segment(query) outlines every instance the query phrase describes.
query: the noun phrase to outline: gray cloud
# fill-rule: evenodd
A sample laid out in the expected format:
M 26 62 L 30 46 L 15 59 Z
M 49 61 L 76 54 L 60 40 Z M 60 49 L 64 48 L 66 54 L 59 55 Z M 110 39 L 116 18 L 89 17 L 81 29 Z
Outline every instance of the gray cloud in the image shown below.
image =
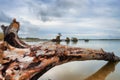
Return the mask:
M 32 1 L 33 0 L 29 1 L 26 3 L 29 5 L 30 9 L 33 13 L 34 14 L 39 18 L 44 21 L 51 20 L 55 18 L 74 17 L 80 18 L 83 17 L 101 17 L 99 16 L 110 17 L 119 16 L 119 14 L 120 12 L 118 7 L 115 6 L 117 5 L 119 6 L 118 2 L 120 1 L 114 0 L 107 0 L 103 1 L 93 0 L 54 0 L 48 1 L 50 0 L 45 0 L 45 3 L 44 0 L 40 0 Z
M 4 13 L 5 12 L 0 11 L 0 22 L 8 23 L 12 20 L 11 17 L 10 17 Z
M 89 1 L 87 0 L 75 0 L 77 1 L 69 0 L 51 0 L 51 2 L 49 3 L 43 3 L 45 2 L 40 0 L 39 2 L 35 2 L 31 1 L 27 2 L 30 8 L 30 10 L 34 13 L 32 14 L 36 14 L 37 17 L 41 18 L 41 20 L 46 21 L 51 19 L 54 18 L 58 17 L 58 18 L 62 17 L 71 16 L 71 15 L 75 16 L 77 15 L 73 15 L 72 11 L 76 12 L 78 16 L 80 12 L 81 13 L 80 11 L 79 13 L 80 9 L 84 9 L 85 5 L 84 7 L 84 4 L 89 4 L 87 2 Z
M 86 34 L 87 37 L 89 33 L 92 36 L 94 36 L 98 35 L 107 36 L 112 34 L 113 37 L 116 36 L 120 37 L 119 36 L 118 34 L 120 33 L 119 27 L 120 15 L 120 5 L 119 0 L 23 0 L 25 1 L 17 0 L 11 0 L 13 1 L 5 0 L 0 0 L 0 22 L 11 22 L 10 20 L 11 18 L 9 17 L 16 17 L 18 21 L 19 20 L 21 24 L 21 28 L 19 34 L 21 34 L 23 36 L 24 33 L 27 37 L 29 33 L 29 36 L 39 36 L 40 34 L 49 33 L 59 33 L 57 32 L 66 33 L 77 33 L 82 35 Z M 114 32 L 113 34 L 110 32 Z

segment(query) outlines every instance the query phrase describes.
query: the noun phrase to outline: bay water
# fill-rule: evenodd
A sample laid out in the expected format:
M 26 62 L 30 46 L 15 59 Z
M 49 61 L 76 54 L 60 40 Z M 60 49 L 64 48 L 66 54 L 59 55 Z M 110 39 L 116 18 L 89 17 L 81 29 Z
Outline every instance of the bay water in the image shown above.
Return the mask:
M 91 60 L 87 61 L 77 61 L 66 63 L 62 65 L 57 66 L 51 69 L 47 72 L 41 77 L 40 76 L 39 80 L 120 80 L 120 63 L 118 62 L 113 62 L 115 63 L 111 62 L 103 61 L 94 60 Z M 101 48 L 107 52 L 113 52 L 116 54 L 114 55 L 120 56 L 120 40 L 91 40 L 87 41 L 87 42 L 83 40 L 79 40 L 77 43 L 71 42 L 70 43 L 62 42 L 59 44 L 75 47 L 88 48 L 97 49 L 101 49 Z M 27 42 L 30 44 L 36 44 L 45 42 L 46 41 L 42 41 L 38 42 Z

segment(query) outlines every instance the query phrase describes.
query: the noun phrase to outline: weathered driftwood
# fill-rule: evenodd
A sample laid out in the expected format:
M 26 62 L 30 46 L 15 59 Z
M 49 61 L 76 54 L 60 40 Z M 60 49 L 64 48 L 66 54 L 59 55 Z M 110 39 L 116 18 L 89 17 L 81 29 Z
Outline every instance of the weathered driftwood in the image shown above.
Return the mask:
M 2 31 L 3 29 L 4 37 L 4 41 L 5 41 L 11 45 L 17 48 L 25 48 L 29 46 L 30 45 L 28 45 L 19 39 L 18 34 L 17 36 L 19 29 L 20 25 L 19 22 L 16 21 L 16 19 L 13 19 L 13 20 L 9 26 L 7 26 L 1 25 Z
M 29 46 L 19 39 L 17 33 L 19 29 L 18 27 L 15 27 L 18 23 L 15 25 L 10 25 L 9 27 L 5 28 L 6 27 L 2 25 L 2 28 L 4 32 L 4 41 L 0 43 L 0 56 L 2 57 L 0 63 L 1 63 L 0 70 L 0 80 L 36 80 L 47 71 L 53 67 L 57 65 L 58 65 L 72 61 L 76 61 L 91 60 L 97 60 L 114 61 L 120 61 L 120 58 L 116 56 L 112 53 L 108 52 L 106 52 L 102 49 L 98 50 L 91 49 L 81 48 L 70 47 L 58 44 L 55 44 L 51 42 L 42 43 L 37 45 L 33 45 Z M 11 24 L 12 24 L 16 23 L 15 19 Z

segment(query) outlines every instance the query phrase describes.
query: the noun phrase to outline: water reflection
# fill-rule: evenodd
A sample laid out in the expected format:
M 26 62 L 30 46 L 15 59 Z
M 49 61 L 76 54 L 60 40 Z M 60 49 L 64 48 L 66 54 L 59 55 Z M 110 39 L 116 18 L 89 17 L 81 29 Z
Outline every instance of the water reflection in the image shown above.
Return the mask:
M 62 43 L 65 43 L 65 45 L 69 45 L 70 44 L 70 41 L 56 41 L 54 42 L 55 44 L 62 44 Z M 78 43 L 78 41 L 71 41 L 72 44 L 77 44 Z M 53 42 L 53 41 L 52 41 Z
M 109 62 L 102 67 L 102 68 L 98 70 L 98 65 L 99 67 L 101 66 L 105 63 L 103 62 L 99 62 L 101 63 L 96 62 L 93 61 L 94 64 L 96 63 L 96 65 L 94 65 L 94 69 L 93 66 L 93 64 L 89 63 L 91 64 L 86 64 L 86 62 L 80 63 L 77 66 L 85 65 L 81 67 L 76 67 L 74 66 L 74 67 L 76 71 L 75 72 L 71 70 L 71 72 L 70 72 L 71 67 L 69 66 L 73 66 L 73 64 L 65 64 L 68 66 L 66 67 L 64 65 L 63 69 L 60 65 L 60 68 L 52 68 L 54 69 L 49 72 L 45 74 L 47 75 L 42 76 L 40 80 L 48 80 L 50 78 L 52 80 L 119 80 L 120 78 L 120 62 L 117 66 L 117 61 L 116 63 L 112 62 Z M 66 41 L 61 41 L 60 43 L 56 43 L 56 44 L 69 45 L 67 46 L 78 47 L 87 48 L 98 49 L 102 48 L 106 51 L 109 52 L 113 52 L 118 56 L 120 56 L 120 40 L 90 40 L 87 42 L 84 41 L 86 40 L 80 40 L 76 43 L 78 44 L 74 44 L 71 40 L 69 43 L 64 42 Z M 92 74 L 94 72 L 92 71 L 97 71 L 96 73 Z M 112 72 L 114 71 L 114 73 L 113 74 L 109 74 Z M 87 67 L 84 69 L 84 66 L 87 66 L 89 67 Z M 37 42 L 33 44 L 38 44 L 38 42 Z M 79 69 L 82 72 L 78 72 Z M 41 41 L 43 42 L 39 42 L 42 43 L 46 41 Z M 77 65 L 78 63 L 79 62 L 75 62 Z M 59 73 L 59 70 L 63 70 L 61 71 Z M 70 67 L 70 68 L 66 68 L 68 67 Z M 92 68 L 91 66 L 92 64 Z M 115 67 L 116 65 L 116 69 Z M 63 72 L 64 71 L 66 72 Z M 90 75 L 92 76 L 89 76 Z
M 89 42 L 89 39 L 86 39 L 83 41 L 88 42 Z
M 70 41 L 65 41 L 67 45 L 70 44 Z
M 61 41 L 58 41 L 54 43 L 59 44 L 60 44 Z
M 112 72 L 114 72 L 115 68 L 115 66 L 119 63 L 117 62 L 109 62 L 105 65 L 95 73 L 84 80 L 105 80 L 106 77 Z
M 78 41 L 72 41 L 72 44 L 77 44 Z

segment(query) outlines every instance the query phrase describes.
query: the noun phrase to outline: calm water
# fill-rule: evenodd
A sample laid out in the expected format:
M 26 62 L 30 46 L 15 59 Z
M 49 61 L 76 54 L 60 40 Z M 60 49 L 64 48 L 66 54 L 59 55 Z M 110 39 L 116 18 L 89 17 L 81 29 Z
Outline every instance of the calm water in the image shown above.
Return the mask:
M 93 61 L 79 61 L 71 62 L 61 65 L 55 67 L 50 70 L 42 76 L 39 80 L 49 80 L 47 79 L 56 80 L 120 80 L 120 63 L 109 63 L 106 61 L 99 61 L 93 60 L 95 61 L 91 60 Z M 120 40 L 91 40 L 88 42 L 83 41 L 85 40 L 81 40 L 76 43 L 69 42 L 71 43 L 67 44 L 65 42 L 61 42 L 61 44 L 71 46 L 78 47 L 89 48 L 98 49 L 102 48 L 106 51 L 110 52 L 114 52 L 116 55 L 120 56 Z M 36 42 L 33 43 L 36 44 Z

